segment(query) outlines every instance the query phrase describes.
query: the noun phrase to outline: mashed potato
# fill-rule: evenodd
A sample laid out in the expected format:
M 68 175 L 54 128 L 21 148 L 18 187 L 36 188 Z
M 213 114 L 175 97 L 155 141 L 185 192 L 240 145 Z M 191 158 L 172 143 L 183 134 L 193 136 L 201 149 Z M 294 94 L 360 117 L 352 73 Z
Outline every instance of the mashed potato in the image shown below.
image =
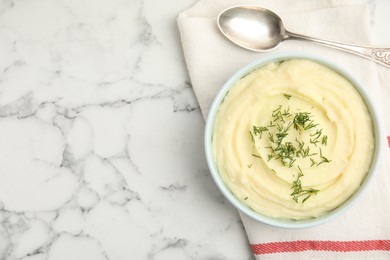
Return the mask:
M 213 132 L 213 152 L 220 175 L 233 194 L 250 208 L 265 215 L 276 218 L 303 219 L 317 217 L 337 207 L 347 200 L 360 186 L 370 168 L 374 149 L 374 137 L 372 121 L 364 100 L 349 81 L 334 71 L 318 63 L 303 59 L 292 59 L 277 63 L 272 63 L 253 71 L 238 81 L 227 94 L 218 111 Z

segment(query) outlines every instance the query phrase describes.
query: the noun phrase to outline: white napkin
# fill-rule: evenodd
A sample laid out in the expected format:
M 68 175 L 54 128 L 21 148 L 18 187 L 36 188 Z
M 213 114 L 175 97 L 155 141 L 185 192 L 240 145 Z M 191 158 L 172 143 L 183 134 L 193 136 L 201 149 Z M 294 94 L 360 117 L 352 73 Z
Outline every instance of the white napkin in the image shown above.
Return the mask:
M 251 4 L 269 8 L 282 16 L 286 26 L 290 31 L 330 40 L 340 41 L 358 44 L 370 44 L 370 13 L 364 1 L 338 0 L 294 0 L 201 0 L 178 16 L 178 24 L 189 75 L 203 114 L 206 117 L 212 101 L 222 84 L 237 70 L 244 65 L 266 54 L 252 52 L 241 48 L 228 41 L 217 29 L 216 18 L 219 12 L 228 7 L 240 4 Z M 368 189 L 353 208 L 332 222 L 311 228 L 295 230 L 274 228 L 257 222 L 242 214 L 241 216 L 252 249 L 257 259 L 390 259 L 390 174 L 386 174 L 390 168 L 390 160 L 385 160 L 390 154 L 387 140 L 383 139 L 383 158 L 379 171 Z M 384 132 L 390 134 L 390 105 L 385 105 L 390 99 L 390 88 L 384 84 L 390 77 L 390 69 L 379 66 L 366 59 L 337 50 L 302 41 L 285 41 L 273 52 L 298 51 L 320 55 L 344 67 L 361 81 L 382 113 Z

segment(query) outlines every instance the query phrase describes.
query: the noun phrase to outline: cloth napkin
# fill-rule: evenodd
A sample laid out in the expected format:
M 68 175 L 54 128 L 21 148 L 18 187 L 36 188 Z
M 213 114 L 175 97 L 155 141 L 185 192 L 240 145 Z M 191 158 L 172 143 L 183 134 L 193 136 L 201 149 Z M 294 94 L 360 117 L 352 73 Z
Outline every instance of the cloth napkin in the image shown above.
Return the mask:
M 231 6 L 242 4 L 258 5 L 272 10 L 282 16 L 285 25 L 290 31 L 330 40 L 361 44 L 370 44 L 370 14 L 366 1 L 346 0 L 271 0 L 201 0 L 193 6 L 179 15 L 177 20 L 185 58 L 190 78 L 204 117 L 206 117 L 213 99 L 222 85 L 233 73 L 244 65 L 269 53 L 256 53 L 241 48 L 228 41 L 219 31 L 216 24 L 216 18 L 220 11 Z M 333 221 L 316 227 L 301 229 L 285 229 L 272 227 L 258 222 L 240 213 L 252 251 L 257 259 L 390 259 L 390 181 L 389 138 L 381 140 L 383 149 L 382 158 L 379 170 L 367 190 L 356 204 L 348 211 Z M 390 88 L 386 82 L 390 82 L 390 69 L 358 56 L 312 43 L 292 40 L 283 42 L 274 52 L 298 51 L 319 55 L 345 68 L 362 82 L 381 114 L 382 127 L 385 136 L 390 134 L 390 107 L 387 103 L 390 98 Z

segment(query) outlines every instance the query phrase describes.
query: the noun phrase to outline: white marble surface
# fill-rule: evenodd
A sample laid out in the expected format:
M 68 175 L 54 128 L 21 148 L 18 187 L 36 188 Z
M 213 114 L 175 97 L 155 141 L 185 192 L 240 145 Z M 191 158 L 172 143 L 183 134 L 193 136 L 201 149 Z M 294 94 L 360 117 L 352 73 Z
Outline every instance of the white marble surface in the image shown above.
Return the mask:
M 114 0 L 57 0 L 1 0 L 0 5 L 0 254 L 0 259 L 14 260 L 125 259 L 252 259 L 243 228 L 237 213 L 222 197 L 211 179 L 204 158 L 202 141 L 204 123 L 187 75 L 176 23 L 177 14 L 194 4 L 197 0 Z M 390 45 L 388 30 L 390 2 L 385 0 L 371 1 L 374 43 Z

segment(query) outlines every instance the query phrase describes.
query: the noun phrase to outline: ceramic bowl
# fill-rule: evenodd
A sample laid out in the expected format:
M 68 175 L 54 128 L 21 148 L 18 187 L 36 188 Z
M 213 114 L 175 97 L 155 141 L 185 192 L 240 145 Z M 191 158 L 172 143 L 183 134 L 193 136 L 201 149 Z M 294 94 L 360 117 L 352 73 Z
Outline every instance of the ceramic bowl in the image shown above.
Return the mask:
M 217 186 L 222 193 L 231 204 L 240 211 L 253 219 L 263 223 L 278 227 L 287 228 L 304 228 L 319 225 L 334 219 L 349 209 L 361 196 L 364 192 L 374 176 L 379 161 L 381 146 L 381 134 L 377 111 L 365 90 L 355 77 L 344 69 L 332 62 L 325 60 L 324 58 L 302 53 L 290 52 L 288 53 L 281 53 L 268 55 L 249 64 L 241 68 L 229 78 L 219 91 L 213 102 L 206 121 L 205 134 L 204 141 L 206 158 L 210 172 Z M 225 184 L 220 175 L 214 158 L 212 146 L 212 139 L 214 122 L 220 105 L 230 88 L 240 79 L 250 72 L 271 62 L 277 62 L 290 59 L 298 59 L 311 60 L 321 64 L 337 72 L 350 81 L 362 96 L 367 106 L 372 118 L 374 128 L 375 142 L 375 148 L 372 162 L 369 171 L 358 190 L 346 201 L 342 205 L 320 217 L 302 220 L 293 220 L 272 218 L 256 212 L 237 199 Z

